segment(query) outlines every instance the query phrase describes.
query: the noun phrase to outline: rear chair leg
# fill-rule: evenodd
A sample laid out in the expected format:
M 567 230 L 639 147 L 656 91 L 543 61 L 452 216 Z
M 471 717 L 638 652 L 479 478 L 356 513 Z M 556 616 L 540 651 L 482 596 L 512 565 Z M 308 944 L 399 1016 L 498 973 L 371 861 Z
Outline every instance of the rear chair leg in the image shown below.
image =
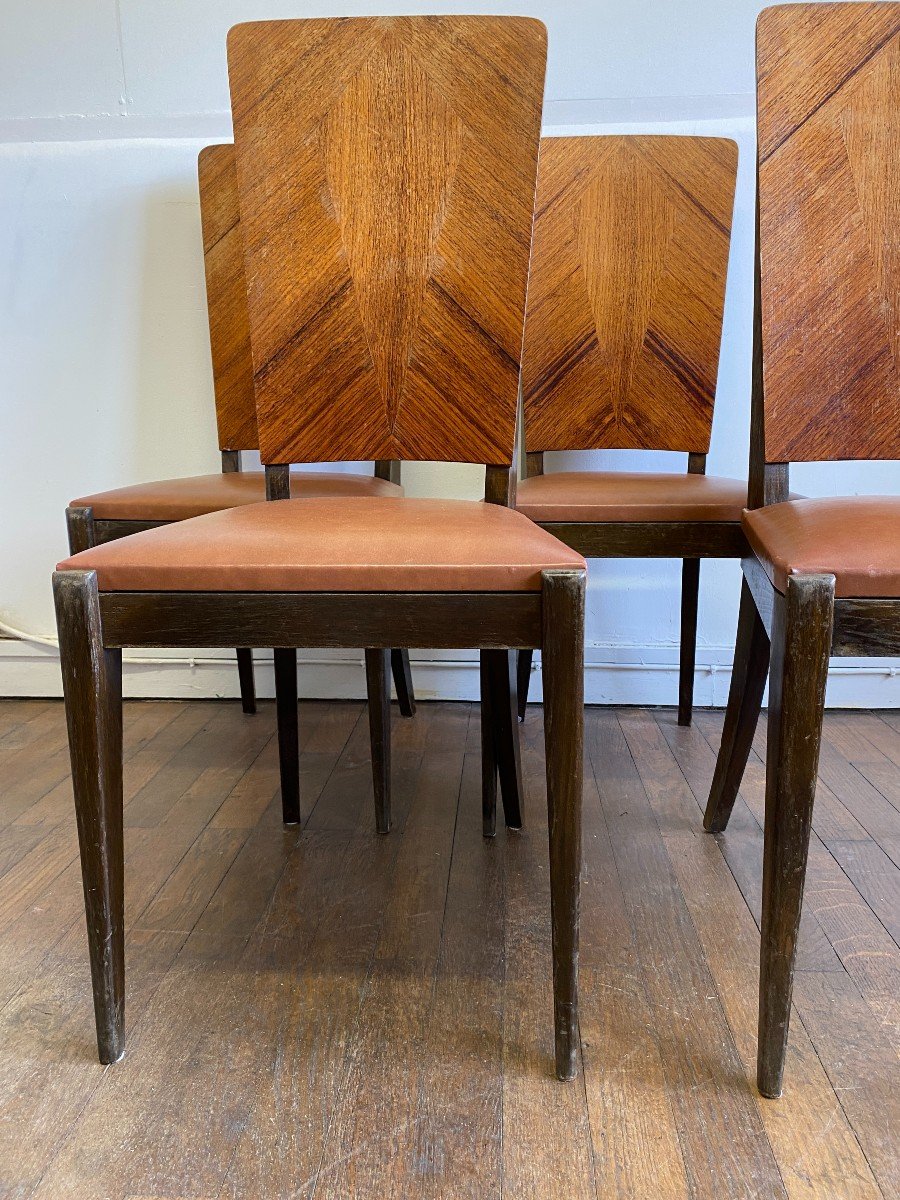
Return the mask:
M 299 824 L 301 820 L 300 797 L 297 665 L 297 652 L 295 648 L 274 648 L 274 658 L 276 701 L 283 822 L 287 825 Z
M 377 831 L 382 834 L 388 833 L 391 826 L 391 755 L 389 650 L 367 649 L 365 654 L 371 753 L 375 802 Z
M 391 669 L 400 712 L 402 716 L 409 718 L 414 716 L 416 710 L 409 655 L 408 649 L 391 649 L 390 654 Z
M 704 817 L 704 827 L 708 832 L 719 833 L 726 828 L 737 796 L 757 725 L 768 671 L 770 650 L 768 635 L 759 614 L 749 585 L 744 579 L 742 586 L 736 643 L 729 695 L 719 752 Z
M 118 1061 L 124 1050 L 124 921 L 122 749 L 122 683 L 121 650 L 103 647 L 96 573 L 73 571 L 54 574 L 54 590 L 86 913 L 99 1059 L 104 1065 Z
M 236 650 L 242 710 L 245 714 L 255 714 L 257 710 L 256 705 L 255 683 L 252 650 L 248 648 L 237 648 Z
M 683 559 L 682 566 L 679 689 L 678 726 L 690 726 L 692 718 L 696 649 L 700 565 L 700 559 Z
M 516 693 L 516 651 L 499 649 L 481 652 L 487 657 L 492 695 L 491 708 L 497 767 L 499 776 L 506 828 L 522 829 L 522 806 L 524 795 L 524 784 L 521 766 Z
M 522 649 L 518 651 L 517 672 L 517 704 L 519 721 L 524 721 L 526 713 L 533 657 L 533 651 L 529 649 Z
M 482 816 L 484 837 L 494 837 L 496 833 L 496 807 L 498 774 L 493 705 L 495 699 L 490 666 L 490 651 L 480 650 L 480 715 L 482 782 Z
M 835 580 L 832 575 L 789 576 L 784 596 L 776 594 L 773 615 L 764 840 L 758 1067 L 758 1088 L 765 1097 L 776 1098 L 781 1094 L 788 1034 L 793 977 L 816 782 L 828 665 L 832 640 Z
M 583 771 L 583 690 L 585 577 L 583 572 L 545 571 L 543 575 L 542 665 L 550 855 L 556 1074 L 561 1081 L 573 1078 L 576 1072 L 578 1036 L 577 989 Z

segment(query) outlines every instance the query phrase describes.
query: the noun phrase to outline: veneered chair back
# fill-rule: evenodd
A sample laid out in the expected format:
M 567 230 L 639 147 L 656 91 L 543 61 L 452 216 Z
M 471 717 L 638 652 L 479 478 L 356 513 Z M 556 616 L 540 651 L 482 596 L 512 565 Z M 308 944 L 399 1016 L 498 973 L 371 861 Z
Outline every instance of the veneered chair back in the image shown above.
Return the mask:
M 617 448 L 708 452 L 719 357 L 738 147 L 728 139 L 666 136 L 589 136 L 542 139 L 523 369 L 526 450 L 530 451 Z
M 900 458 L 900 138 L 900 3 L 809 3 L 766 9 L 760 16 L 757 29 L 760 261 L 765 462 Z
M 258 440 L 246 287 L 234 153 L 232 144 L 206 146 L 199 154 L 198 169 L 210 339 L 219 445 L 222 451 L 258 449 Z
M 524 18 L 446 16 L 291 20 L 240 24 L 229 33 L 228 54 L 261 458 L 267 464 L 355 459 L 443 460 L 509 464 L 512 460 L 546 52 L 546 31 L 539 22 Z

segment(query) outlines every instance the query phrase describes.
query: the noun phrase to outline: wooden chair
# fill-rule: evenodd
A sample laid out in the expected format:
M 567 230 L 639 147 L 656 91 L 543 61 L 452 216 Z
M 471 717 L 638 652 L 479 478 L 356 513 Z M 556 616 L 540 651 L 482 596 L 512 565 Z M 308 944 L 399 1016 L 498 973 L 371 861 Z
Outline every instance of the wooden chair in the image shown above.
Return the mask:
M 494 16 L 277 21 L 238 25 L 229 36 L 229 65 L 261 452 L 271 495 L 285 489 L 289 462 L 337 457 L 479 461 L 486 465 L 486 497 L 500 503 L 378 498 L 285 500 L 229 509 L 94 547 L 59 564 L 55 587 L 86 901 L 100 1058 L 111 1063 L 123 1050 L 121 647 L 128 645 L 222 645 L 239 638 L 251 646 L 366 646 L 380 788 L 378 826 L 390 824 L 389 730 L 386 713 L 387 646 L 479 648 L 491 657 L 519 647 L 541 647 L 545 695 L 557 1075 L 571 1079 L 576 1067 L 578 910 L 582 768 L 584 559 L 504 504 L 510 485 L 546 48 L 545 28 L 534 20 Z M 482 715 L 483 791 L 488 802 L 495 788 L 494 741 Z
M 898 345 L 900 341 L 900 90 L 900 3 L 840 3 L 792 5 L 764 10 L 757 25 L 758 131 L 758 215 L 750 507 L 742 522 L 748 541 L 734 667 L 722 739 L 704 822 L 711 833 L 726 829 L 758 720 L 767 673 L 769 694 L 761 943 L 758 1085 L 763 1095 L 777 1098 L 782 1090 L 794 967 L 813 806 L 829 656 L 900 655 L 900 500 L 896 496 L 787 500 L 789 462 L 900 458 Z
M 677 557 L 682 559 L 679 725 L 691 723 L 700 558 L 740 556 L 745 548 L 739 522 L 747 495 L 744 481 L 705 476 L 714 405 L 737 160 L 737 146 L 727 139 L 661 136 L 543 138 L 523 365 L 526 468 L 518 489 L 516 508 L 589 558 Z M 544 471 L 544 451 L 600 449 L 687 451 L 687 475 L 611 471 Z M 524 719 L 532 654 L 519 655 L 519 716 Z
M 227 144 L 206 147 L 199 154 L 199 186 L 217 427 L 222 459 L 222 473 L 144 483 L 81 497 L 68 506 L 66 514 L 70 553 L 167 523 L 266 499 L 264 472 L 241 471 L 241 452 L 258 449 L 246 291 L 233 146 Z M 374 476 L 334 472 L 294 475 L 292 487 L 297 496 L 394 496 L 402 494 L 398 461 L 376 461 Z M 415 711 L 408 652 L 394 649 L 390 660 L 401 714 L 411 716 Z M 252 652 L 248 647 L 236 650 L 243 710 L 249 714 L 256 711 Z

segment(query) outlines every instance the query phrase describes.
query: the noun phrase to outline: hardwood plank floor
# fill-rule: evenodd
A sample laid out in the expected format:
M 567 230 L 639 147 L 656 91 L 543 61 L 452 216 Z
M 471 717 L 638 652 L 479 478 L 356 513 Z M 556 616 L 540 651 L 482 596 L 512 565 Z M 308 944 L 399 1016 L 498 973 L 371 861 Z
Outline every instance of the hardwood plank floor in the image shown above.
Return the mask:
M 375 835 L 365 708 L 359 703 L 301 703 L 303 831 L 281 827 L 273 705 L 246 717 L 234 703 L 128 703 L 125 707 L 128 1035 L 125 1059 L 105 1070 L 96 1062 L 77 852 L 61 703 L 0 701 L 0 1196 L 49 1200 L 267 1200 L 271 1198 L 543 1198 L 873 1200 L 900 1194 L 900 720 L 895 713 L 830 713 L 826 720 L 785 1092 L 781 1102 L 763 1101 L 753 1087 L 765 736 L 763 721 L 730 828 L 718 838 L 702 834 L 701 821 L 723 714 L 699 709 L 692 729 L 680 729 L 671 710 L 587 710 L 581 984 L 582 1072 L 572 1086 L 554 1081 L 541 709 L 532 706 L 522 732 L 527 791 L 524 831 L 481 839 L 478 708 L 467 704 L 423 703 L 414 721 L 394 721 L 394 831 Z

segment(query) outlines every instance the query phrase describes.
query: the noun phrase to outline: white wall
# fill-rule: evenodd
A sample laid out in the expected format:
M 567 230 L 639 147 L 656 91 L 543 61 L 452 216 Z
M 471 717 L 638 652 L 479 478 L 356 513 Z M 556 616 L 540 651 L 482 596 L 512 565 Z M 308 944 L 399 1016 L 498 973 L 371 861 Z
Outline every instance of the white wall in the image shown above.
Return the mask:
M 230 135 L 224 41 L 229 25 L 250 18 L 375 12 L 506 11 L 542 16 L 550 32 L 545 132 L 666 132 L 734 135 L 741 143 L 741 170 L 710 471 L 741 476 L 747 457 L 752 186 L 753 28 L 758 0 L 558 0 L 446 4 L 278 0 L 0 0 L 0 408 L 5 448 L 0 483 L 3 576 L 0 580 L 0 622 L 43 635 L 54 634 L 48 571 L 65 550 L 63 508 L 78 492 L 217 468 L 195 173 L 199 147 Z M 588 629 L 588 699 L 667 704 L 675 699 L 679 569 L 675 562 L 592 563 Z M 733 562 L 703 566 L 697 680 L 698 703 L 725 701 L 740 568 Z M 207 652 L 190 666 L 183 653 L 155 654 L 151 664 L 131 669 L 131 688 L 144 694 L 213 694 L 233 691 L 235 672 Z M 53 651 L 0 641 L 0 694 L 54 693 L 59 687 Z M 811 492 L 897 491 L 896 466 L 797 468 L 794 484 Z M 897 680 L 871 661 L 862 673 L 843 662 L 831 685 L 830 698 L 837 703 L 900 703 Z M 422 694 L 474 695 L 476 682 L 468 656 L 423 654 L 416 682 Z M 481 475 L 472 468 L 412 464 L 403 471 L 412 494 L 477 495 Z M 304 691 L 324 694 L 359 692 L 363 680 L 358 655 L 331 666 L 312 664 L 304 674 Z M 567 458 L 627 467 L 667 458 L 619 453 Z

